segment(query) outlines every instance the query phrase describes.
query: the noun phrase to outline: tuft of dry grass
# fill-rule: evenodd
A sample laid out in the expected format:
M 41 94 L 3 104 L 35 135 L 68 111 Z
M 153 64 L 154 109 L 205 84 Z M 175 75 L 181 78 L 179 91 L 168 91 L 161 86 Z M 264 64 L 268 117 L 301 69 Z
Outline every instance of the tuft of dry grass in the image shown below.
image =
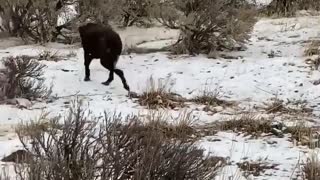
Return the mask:
M 277 99 L 275 99 L 270 103 L 269 104 L 265 103 L 266 105 L 266 107 L 264 108 L 267 112 L 268 113 L 284 112 L 288 112 L 288 110 L 285 106 L 282 100 L 275 98 Z
M 304 55 L 307 56 L 320 55 L 320 40 L 312 40 L 311 42 L 306 48 L 304 52 Z
M 9 168 L 4 166 L 2 168 L 1 166 L 0 173 L 0 180 L 12 180 L 12 179 L 9 174 Z
M 197 127 L 194 123 L 195 121 L 193 115 L 192 117 L 192 112 L 187 112 L 185 111 L 181 113 L 176 117 L 175 118 L 169 117 L 166 113 L 162 113 L 157 111 L 151 111 L 144 119 L 144 128 L 147 130 L 159 132 L 165 137 L 169 139 L 179 139 L 185 141 L 194 141 L 200 137 L 201 137 L 200 131 L 199 131 Z
M 60 60 L 62 58 L 58 55 L 58 51 L 46 50 L 41 51 L 38 55 L 38 57 L 37 57 L 39 61 L 52 61 L 56 62 Z
M 293 139 L 300 143 L 303 145 L 307 146 L 310 148 L 315 148 L 320 147 L 320 137 L 317 131 L 319 131 L 319 129 L 316 129 L 306 125 L 303 123 L 299 123 L 294 126 L 287 127 L 284 129 L 284 133 L 289 134 L 291 134 L 291 139 Z
M 272 125 L 272 121 L 269 120 L 261 117 L 259 117 L 249 113 L 246 113 L 227 121 L 220 122 L 219 125 L 219 129 L 222 130 L 230 130 L 236 132 L 241 132 L 246 134 L 244 135 L 250 135 L 254 137 L 258 137 L 262 135 L 263 134 L 272 134 L 278 136 L 280 135 L 274 129 Z
M 69 53 L 65 56 L 68 58 L 76 57 L 77 56 L 77 52 L 75 51 L 69 51 Z
M 245 162 L 237 163 L 236 163 L 239 168 L 243 171 L 243 176 L 248 177 L 251 175 L 256 176 L 256 177 L 261 175 L 267 170 L 276 168 L 279 165 L 273 164 L 269 164 L 265 162 L 259 161 L 255 162 L 243 161 Z
M 299 101 L 290 101 L 284 102 L 284 101 L 277 98 L 272 98 L 270 103 L 264 103 L 265 105 L 266 106 L 262 108 L 268 113 L 272 113 L 291 114 L 308 114 L 312 113 L 313 110 L 307 107 L 307 102 Z
M 320 178 L 320 158 L 318 153 L 313 153 L 312 152 L 311 157 L 308 158 L 306 163 L 303 167 L 302 169 L 304 173 L 304 179 L 309 180 L 319 180 Z
M 234 105 L 233 103 L 223 100 L 219 98 L 219 93 L 215 91 L 211 91 L 207 88 L 200 93 L 200 94 L 195 97 L 191 99 L 191 101 L 197 103 L 197 104 L 201 104 L 209 106 L 230 106 Z
M 237 115 L 228 120 L 213 123 L 204 125 L 205 126 L 200 126 L 196 127 L 202 132 L 200 133 L 204 136 L 210 136 L 215 134 L 220 131 L 232 131 L 236 133 L 241 133 L 245 135 L 246 136 L 250 136 L 254 138 L 260 137 L 261 136 L 265 134 L 266 135 L 274 135 L 278 137 L 283 137 L 283 135 L 281 131 L 282 127 L 281 125 L 273 124 L 273 122 L 269 119 L 257 116 L 251 113 L 242 113 L 244 114 Z
M 310 57 L 305 60 L 305 63 L 309 65 L 310 66 L 312 70 L 318 70 L 318 69 L 320 65 L 320 40 L 312 40 L 306 48 L 304 52 L 304 55 L 308 57 Z
M 175 93 L 171 92 L 170 88 L 169 79 L 168 80 L 164 82 L 160 80 L 159 80 L 157 85 L 154 80 L 151 76 L 147 82 L 147 87 L 144 93 L 143 94 L 138 96 L 138 101 L 140 105 L 145 106 L 146 106 L 151 109 L 165 108 L 169 108 L 174 109 L 178 107 L 184 107 L 185 105 L 186 99 Z
M 306 64 L 308 64 L 310 66 L 311 70 L 318 70 L 320 65 L 320 56 L 318 55 L 316 56 L 314 56 L 305 60 Z

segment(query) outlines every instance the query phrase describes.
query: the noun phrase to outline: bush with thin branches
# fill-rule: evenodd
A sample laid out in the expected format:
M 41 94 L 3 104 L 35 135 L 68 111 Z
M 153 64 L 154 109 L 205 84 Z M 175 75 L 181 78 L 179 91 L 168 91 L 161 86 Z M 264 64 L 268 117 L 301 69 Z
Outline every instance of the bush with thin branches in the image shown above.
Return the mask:
M 2 70 L 6 72 L 3 77 L 6 81 L 5 83 L 0 85 L 2 89 L 3 93 L 3 98 L 7 99 L 18 98 L 24 98 L 32 100 L 39 98 L 45 98 L 49 96 L 51 92 L 51 89 L 46 87 L 44 83 L 45 80 L 43 76 L 44 72 L 44 68 L 47 67 L 36 60 L 29 56 L 17 56 L 15 57 L 11 56 L 3 59 L 3 64 L 6 69 Z
M 294 16 L 297 11 L 300 10 L 320 10 L 320 2 L 317 0 L 273 0 L 264 10 L 263 8 L 263 12 L 268 15 L 287 16 Z
M 45 43 L 51 41 L 54 35 L 55 28 L 57 25 L 57 19 L 58 17 L 54 7 L 56 2 L 48 0 L 9 0 L 11 1 L 4 0 L 0 0 L 0 4 L 3 9 L 0 17 L 5 20 L 4 28 L 11 33 L 11 35 L 20 37 L 26 42 Z
M 239 48 L 239 43 L 244 43 L 249 37 L 249 33 L 251 32 L 252 28 L 256 21 L 254 17 L 256 12 L 254 6 L 251 5 L 244 0 L 167 0 L 165 2 L 154 0 L 152 11 L 152 17 L 156 18 L 159 22 L 168 27 L 174 29 L 180 29 L 180 36 L 177 42 L 172 48 L 173 52 L 180 54 L 181 53 L 197 54 L 202 53 L 208 54 L 213 51 L 220 50 L 234 50 L 235 48 Z
M 137 116 L 128 116 L 124 119 L 118 114 L 105 113 L 102 119 L 93 117 L 83 107 L 80 101 L 75 101 L 71 107 L 68 114 L 63 118 L 63 122 L 59 121 L 60 117 L 46 118 L 39 119 L 47 119 L 47 128 L 43 129 L 43 125 L 38 128 L 37 121 L 21 125 L 17 129 L 17 133 L 26 150 L 32 154 L 31 160 L 25 164 L 20 164 L 16 165 L 16 172 L 21 179 L 75 179 L 79 180 L 96 179 L 148 179 L 152 180 L 161 179 L 211 179 L 215 177 L 219 169 L 222 165 L 221 158 L 208 156 L 204 156 L 203 150 L 196 147 L 193 141 L 186 141 L 170 136 L 163 132 L 164 127 L 168 127 L 160 121 L 156 122 L 152 119 L 152 123 L 145 123 Z

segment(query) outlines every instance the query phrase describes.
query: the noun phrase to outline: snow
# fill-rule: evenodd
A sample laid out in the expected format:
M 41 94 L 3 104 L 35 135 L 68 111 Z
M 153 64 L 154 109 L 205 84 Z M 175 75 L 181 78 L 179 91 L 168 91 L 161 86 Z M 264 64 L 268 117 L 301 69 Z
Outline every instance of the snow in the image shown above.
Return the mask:
M 296 171 L 296 166 L 299 162 L 300 158 L 307 157 L 300 149 L 289 142 L 287 138 L 272 138 L 268 137 L 256 139 L 250 139 L 246 137 L 240 136 L 234 133 L 226 132 L 220 132 L 214 136 L 205 138 L 199 142 L 201 147 L 205 148 L 208 152 L 212 153 L 216 156 L 220 157 L 224 157 L 228 159 L 230 163 L 230 165 L 224 168 L 223 176 L 234 176 L 234 173 L 230 173 L 228 169 L 229 168 L 233 169 L 233 172 L 238 171 L 235 167 L 235 162 L 241 162 L 245 160 L 255 162 L 265 162 L 271 165 L 273 164 L 277 165 L 275 169 L 267 170 L 264 172 L 264 176 L 255 177 L 255 179 L 290 179 L 291 175 Z
M 143 92 L 150 77 L 165 80 L 169 78 L 172 86 L 172 90 L 187 98 L 195 97 L 203 88 L 209 88 L 220 93 L 222 99 L 232 100 L 240 103 L 240 107 L 247 109 L 261 105 L 276 96 L 281 99 L 300 100 L 306 100 L 313 108 L 316 116 L 319 111 L 319 94 L 320 86 L 315 86 L 312 82 L 320 78 L 320 71 L 312 71 L 304 61 L 303 52 L 306 45 L 305 41 L 319 37 L 320 29 L 320 16 L 306 16 L 296 18 L 262 19 L 256 24 L 246 51 L 229 53 L 238 59 L 209 59 L 202 55 L 192 57 L 188 56 L 175 56 L 164 53 L 136 54 L 122 55 L 118 62 L 118 67 L 123 70 L 128 83 L 133 91 L 139 93 Z M 36 55 L 44 49 L 57 50 L 62 55 L 74 51 L 78 56 L 56 62 L 41 62 L 48 66 L 45 72 L 45 76 L 47 85 L 53 84 L 53 94 L 59 99 L 50 103 L 36 102 L 28 109 L 19 109 L 11 105 L 0 105 L 0 117 L 0 158 L 17 149 L 20 145 L 14 134 L 13 128 L 18 122 L 34 119 L 44 111 L 49 112 L 53 115 L 64 114 L 67 109 L 66 103 L 74 99 L 75 95 L 79 95 L 94 115 L 99 116 L 106 110 L 110 112 L 117 111 L 123 115 L 148 113 L 146 109 L 127 97 L 127 93 L 122 86 L 120 79 L 116 76 L 110 86 L 104 86 L 100 83 L 108 79 L 108 72 L 100 65 L 98 60 L 94 60 L 91 65 L 91 82 L 84 82 L 83 50 L 78 46 L 70 46 L 52 43 L 45 46 L 29 45 L 23 45 L 4 48 L 4 43 L 0 47 L 0 57 L 5 57 L 11 55 Z M 268 170 L 262 175 L 254 179 L 287 179 L 298 174 L 296 167 L 299 161 L 306 158 L 310 150 L 305 147 L 295 145 L 286 138 L 263 137 L 258 139 L 251 139 L 229 132 L 220 132 L 214 136 L 203 138 L 198 142 L 199 146 L 218 156 L 228 157 L 231 164 L 224 168 L 219 179 L 229 176 L 242 176 L 235 163 L 242 161 L 244 157 L 255 162 L 261 159 L 271 164 L 279 164 L 276 169 Z M 126 47 L 137 45 L 139 47 L 158 47 L 174 42 L 179 32 L 159 27 L 155 27 L 146 29 L 131 27 L 127 29 L 118 29 Z M 232 109 L 227 114 L 225 111 L 212 115 L 197 109 L 195 105 L 191 105 L 188 109 L 199 119 L 199 123 L 206 123 L 221 120 L 239 109 Z M 272 52 L 279 53 L 280 57 L 269 58 L 268 55 Z M 319 125 L 319 119 L 314 115 L 312 125 Z M 179 111 L 166 111 L 176 117 L 184 108 Z M 296 117 L 301 121 L 305 117 Z M 291 121 L 285 118 L 280 121 Z M 212 141 L 212 139 L 220 139 L 220 141 Z

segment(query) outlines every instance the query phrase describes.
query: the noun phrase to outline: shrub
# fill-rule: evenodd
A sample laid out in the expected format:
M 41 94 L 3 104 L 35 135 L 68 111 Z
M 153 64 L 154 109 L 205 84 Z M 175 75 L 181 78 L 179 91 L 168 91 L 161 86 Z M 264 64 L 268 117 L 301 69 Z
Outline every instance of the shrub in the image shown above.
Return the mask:
M 27 0 L 19 1 L 21 0 L 14 0 L 10 1 L 0 0 L 0 3 L 3 8 L 2 19 L 5 19 L 6 24 L 5 27 L 12 35 L 21 37 L 24 41 L 28 42 L 31 41 L 37 43 L 45 43 L 50 41 L 53 37 L 55 29 L 57 25 L 57 16 L 54 7 L 54 2 L 47 0 L 37 0 L 33 1 Z
M 140 23 L 142 25 L 146 25 L 146 19 L 148 19 L 149 15 L 148 9 L 149 9 L 150 4 L 149 0 L 122 0 L 122 16 L 121 14 L 122 25 L 125 27 Z
M 152 11 L 155 18 L 164 25 L 170 28 L 180 30 L 180 36 L 176 44 L 172 47 L 172 51 L 176 53 L 183 53 L 196 54 L 203 53 L 208 54 L 213 51 L 218 50 L 234 50 L 238 45 L 240 43 L 244 43 L 249 37 L 249 35 L 255 22 L 255 9 L 244 0 L 183 0 L 170 0 L 163 2 L 157 2 L 153 4 L 154 9 Z
M 80 16 L 81 21 L 86 21 L 87 19 L 104 24 L 108 24 L 111 21 L 121 25 L 125 27 L 140 23 L 141 24 L 146 24 L 146 20 L 148 19 L 148 12 L 149 0 L 101 0 L 97 1 L 89 0 L 80 1 L 78 8 L 79 18 Z
M 62 124 L 59 124 L 60 117 L 49 118 L 49 124 L 52 124 L 45 131 L 40 128 L 34 128 L 34 125 L 28 123 L 17 129 L 17 133 L 26 150 L 32 153 L 34 156 L 28 165 L 20 164 L 16 166 L 16 171 L 20 179 L 75 179 L 79 180 L 84 179 L 176 179 L 212 179 L 216 174 L 222 164 L 220 158 L 204 156 L 202 149 L 198 149 L 193 142 L 186 142 L 171 137 L 165 136 L 162 130 L 149 125 L 144 124 L 138 116 L 127 116 L 124 120 L 120 115 L 105 113 L 103 119 L 95 118 L 88 114 L 79 101 L 75 101 L 69 111 L 68 115 L 64 117 Z M 98 123 L 102 120 L 102 124 Z
M 295 15 L 296 11 L 299 10 L 306 10 L 311 9 L 316 10 L 320 10 L 320 2 L 317 0 L 273 0 L 263 11 L 268 15 L 287 16 L 291 16 Z
M 6 84 L 1 84 L 6 98 L 10 99 L 19 97 L 24 98 L 28 98 L 26 99 L 33 100 L 39 98 L 44 98 L 49 96 L 51 92 L 50 88 L 45 87 L 43 75 L 44 71 L 43 71 L 46 66 L 42 64 L 28 56 L 18 56 L 14 57 L 12 56 L 4 59 L 3 63 L 5 67 L 7 82 Z

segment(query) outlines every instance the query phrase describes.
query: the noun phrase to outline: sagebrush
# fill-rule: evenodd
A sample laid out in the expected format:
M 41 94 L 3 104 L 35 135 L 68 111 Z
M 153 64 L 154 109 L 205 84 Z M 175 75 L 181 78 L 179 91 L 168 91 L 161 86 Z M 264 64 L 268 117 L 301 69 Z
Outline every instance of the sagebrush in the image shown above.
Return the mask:
M 6 79 L 6 83 L 0 85 L 3 89 L 5 99 L 20 98 L 24 98 L 32 100 L 39 98 L 44 98 L 49 96 L 51 92 L 51 87 L 48 87 L 44 84 L 45 80 L 43 76 L 44 74 L 44 69 L 46 66 L 40 63 L 35 59 L 29 56 L 17 56 L 15 57 L 11 56 L 3 59 L 3 64 L 5 68 L 6 73 L 4 77 Z
M 273 0 L 270 4 L 263 9 L 263 12 L 268 15 L 285 16 L 294 16 L 297 11 L 300 10 L 320 10 L 320 2 L 317 0 Z
M 196 147 L 193 141 L 183 141 L 173 136 L 168 136 L 162 130 L 166 125 L 160 122 L 143 123 L 138 116 L 127 116 L 124 120 L 120 114 L 112 113 L 105 113 L 102 119 L 92 117 L 83 107 L 79 101 L 75 101 L 67 114 L 63 119 L 59 121 L 60 117 L 47 118 L 48 125 L 45 131 L 42 127 L 37 129 L 37 121 L 21 125 L 17 130 L 17 133 L 26 150 L 32 154 L 33 156 L 27 166 L 23 164 L 16 165 L 16 172 L 21 179 L 75 179 L 79 180 L 96 179 L 171 179 L 210 179 L 214 178 L 222 164 L 221 158 L 208 156 L 204 156 L 204 151 Z
M 245 43 L 248 38 L 253 26 L 256 21 L 255 16 L 256 12 L 255 7 L 244 0 L 170 0 L 163 2 L 153 0 L 155 1 L 152 12 L 152 17 L 156 18 L 159 22 L 168 27 L 174 29 L 180 29 L 180 36 L 176 44 L 172 46 L 172 51 L 179 54 L 182 53 L 197 54 L 201 53 L 208 54 L 213 51 L 218 50 L 233 50 L 241 48 L 241 44 Z

